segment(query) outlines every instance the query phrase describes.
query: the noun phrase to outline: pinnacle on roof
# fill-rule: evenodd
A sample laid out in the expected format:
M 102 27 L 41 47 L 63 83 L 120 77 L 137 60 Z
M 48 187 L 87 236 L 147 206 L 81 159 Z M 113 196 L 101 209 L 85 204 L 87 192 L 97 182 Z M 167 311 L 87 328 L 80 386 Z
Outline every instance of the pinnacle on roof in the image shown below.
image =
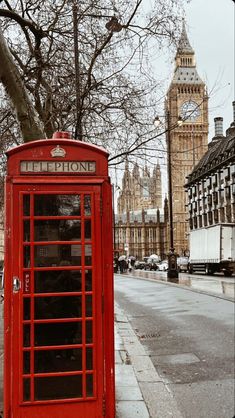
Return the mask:
M 133 176 L 139 176 L 140 175 L 139 170 L 139 166 L 137 162 L 135 162 L 132 172 Z
M 149 177 L 150 177 L 150 172 L 146 162 L 145 163 L 145 167 L 143 169 L 143 177 L 146 177 L 144 176 Z
M 183 54 L 181 53 L 190 54 L 194 54 L 194 51 L 190 44 L 187 34 L 185 24 L 185 22 L 183 18 L 182 30 L 181 35 L 178 46 L 177 53 L 178 54 Z
M 128 158 L 126 158 L 125 165 L 125 171 L 129 171 L 129 163 Z

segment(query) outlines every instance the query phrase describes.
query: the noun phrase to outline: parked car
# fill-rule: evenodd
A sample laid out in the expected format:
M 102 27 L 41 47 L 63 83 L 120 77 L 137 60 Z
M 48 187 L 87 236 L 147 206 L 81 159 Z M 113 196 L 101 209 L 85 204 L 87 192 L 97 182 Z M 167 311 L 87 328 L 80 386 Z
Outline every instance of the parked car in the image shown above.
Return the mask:
M 178 257 L 177 260 L 177 268 L 179 272 L 185 272 L 189 271 L 189 257 L 183 256 L 185 257 Z
M 144 269 L 146 265 L 146 263 L 143 259 L 142 261 L 137 260 L 135 263 L 134 267 L 136 268 L 134 269 Z
M 144 269 L 147 270 L 154 270 L 154 271 L 158 270 L 158 266 L 157 262 L 153 261 L 155 260 L 150 259 L 145 265 Z
M 159 263 L 158 264 L 158 270 L 161 271 L 167 271 L 168 269 L 168 261 L 166 260 L 164 260 Z

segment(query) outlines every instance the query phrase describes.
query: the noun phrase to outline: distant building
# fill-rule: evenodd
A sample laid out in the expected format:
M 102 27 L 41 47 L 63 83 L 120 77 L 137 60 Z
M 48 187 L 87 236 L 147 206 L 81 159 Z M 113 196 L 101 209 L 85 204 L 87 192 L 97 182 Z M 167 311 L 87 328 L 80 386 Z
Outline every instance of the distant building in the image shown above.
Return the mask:
M 159 163 L 155 166 L 151 175 L 148 167 L 146 165 L 142 172 L 142 174 L 138 164 L 136 163 L 133 168 L 132 172 L 130 171 L 128 161 L 126 161 L 125 169 L 122 181 L 122 188 L 119 195 L 117 204 L 118 214 L 122 214 L 129 211 L 147 209 L 162 208 L 162 191 L 161 172 Z
M 188 211 L 189 225 L 191 230 L 218 224 L 221 223 L 235 223 L 235 102 L 233 102 L 233 120 L 224 137 L 223 130 L 223 118 L 219 117 L 214 119 L 215 123 L 215 135 L 209 145 L 209 149 L 203 156 L 190 174 L 188 175 L 186 187 L 188 194 Z
M 165 258 L 168 250 L 168 231 L 167 227 L 168 213 L 168 206 L 166 198 L 162 209 L 162 199 L 161 172 L 159 164 L 154 167 L 152 175 L 146 165 L 142 173 L 137 163 L 136 163 L 131 173 L 128 163 L 126 163 L 124 175 L 122 181 L 122 188 L 118 200 L 118 213 L 115 217 L 115 234 L 114 245 L 116 253 L 130 255 L 134 256 L 140 260 L 145 256 L 149 256 L 152 254 L 157 254 L 163 259 Z

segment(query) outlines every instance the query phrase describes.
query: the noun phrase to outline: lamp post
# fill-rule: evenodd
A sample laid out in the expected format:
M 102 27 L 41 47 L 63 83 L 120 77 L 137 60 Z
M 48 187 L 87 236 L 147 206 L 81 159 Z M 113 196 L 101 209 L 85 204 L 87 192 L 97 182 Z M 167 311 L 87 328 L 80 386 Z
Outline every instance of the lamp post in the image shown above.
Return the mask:
M 170 120 L 170 112 L 171 111 L 167 110 L 166 117 L 166 123 L 167 127 L 166 131 L 167 153 L 167 163 L 168 185 L 168 194 L 169 216 L 169 242 L 170 246 L 168 256 L 168 268 L 167 275 L 168 281 L 178 282 L 177 256 L 176 255 L 174 245 L 174 238 L 173 215 L 173 205 L 172 178 L 172 174 L 171 170 L 172 166 L 171 157 L 171 140 L 170 131 L 175 127 L 171 127 Z M 160 120 L 158 116 L 157 116 L 154 121 L 155 126 L 158 127 L 160 124 Z M 183 122 L 182 118 L 178 116 L 177 124 L 176 126 L 180 126 Z

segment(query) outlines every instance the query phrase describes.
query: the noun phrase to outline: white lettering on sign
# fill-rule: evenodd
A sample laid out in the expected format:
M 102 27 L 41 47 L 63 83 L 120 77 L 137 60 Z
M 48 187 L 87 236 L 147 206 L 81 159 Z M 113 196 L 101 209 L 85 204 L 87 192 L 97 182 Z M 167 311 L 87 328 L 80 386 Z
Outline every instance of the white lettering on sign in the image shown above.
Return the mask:
M 96 161 L 20 161 L 20 172 L 23 173 L 80 173 L 95 173 L 96 169 Z
M 30 293 L 30 275 L 29 273 L 25 273 L 24 278 L 24 293 Z

